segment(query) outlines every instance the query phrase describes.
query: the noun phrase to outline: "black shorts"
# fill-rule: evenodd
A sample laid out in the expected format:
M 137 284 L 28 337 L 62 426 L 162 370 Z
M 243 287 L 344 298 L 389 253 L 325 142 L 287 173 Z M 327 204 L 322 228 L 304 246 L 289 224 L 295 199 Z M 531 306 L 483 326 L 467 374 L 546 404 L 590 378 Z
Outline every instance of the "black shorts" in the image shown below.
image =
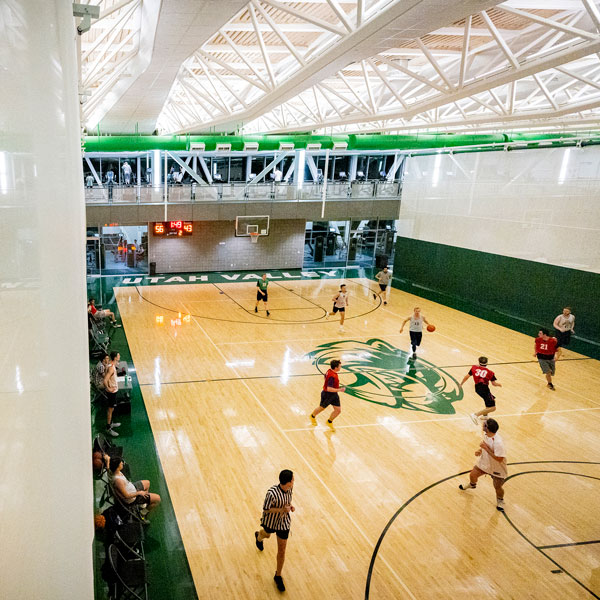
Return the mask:
M 337 313 L 338 311 L 341 312 L 345 312 L 345 307 L 340 307 L 342 308 L 337 307 L 334 303 L 333 308 L 333 314 Z
M 262 301 L 267 302 L 268 300 L 268 293 L 264 295 L 259 291 L 257 291 L 257 301 Z
M 418 346 L 420 345 L 422 338 L 422 332 L 418 332 L 410 331 L 409 332 L 411 343 L 411 345 Z
M 495 396 L 492 395 L 489 385 L 482 383 L 475 383 L 475 389 L 476 393 L 483 399 L 486 407 L 489 408 L 496 406 L 495 401 Z
M 263 526 L 264 531 L 270 534 L 275 533 L 278 538 L 287 540 L 289 536 L 290 530 L 278 530 L 272 529 L 263 525 L 262 528 Z
M 136 497 L 133 504 L 146 504 L 150 502 L 150 497 L 149 493 L 142 495 Z M 143 491 L 144 487 L 141 480 L 133 483 L 137 491 Z
M 117 403 L 117 392 L 113 392 L 113 393 L 106 391 L 105 392 L 105 398 L 106 398 L 105 402 L 107 407 L 112 408 L 116 407 Z
M 381 284 L 380 282 L 379 286 L 381 291 L 385 291 L 387 288 L 387 284 Z
M 321 393 L 321 398 L 320 405 L 322 408 L 326 408 L 330 405 L 338 407 L 340 406 L 340 401 L 339 394 L 330 392 L 323 390 Z
M 571 336 L 571 331 L 567 331 L 563 332 L 556 329 L 555 330 L 557 341 L 557 347 L 565 347 L 569 345 Z

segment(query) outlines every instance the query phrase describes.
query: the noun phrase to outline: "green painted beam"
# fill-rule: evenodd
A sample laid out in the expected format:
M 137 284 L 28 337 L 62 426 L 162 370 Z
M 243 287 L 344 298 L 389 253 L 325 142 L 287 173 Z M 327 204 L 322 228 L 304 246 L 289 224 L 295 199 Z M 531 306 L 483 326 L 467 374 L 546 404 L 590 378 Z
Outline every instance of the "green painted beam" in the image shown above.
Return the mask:
M 232 151 L 243 151 L 245 142 L 258 142 L 260 151 L 277 151 L 281 142 L 294 143 L 296 149 L 306 148 L 308 143 L 320 143 L 322 149 L 332 149 L 335 142 L 346 142 L 348 150 L 378 151 L 403 150 L 421 150 L 460 147 L 471 147 L 476 148 L 492 144 L 527 143 L 529 147 L 546 147 L 538 145 L 538 141 L 552 141 L 553 145 L 560 146 L 571 140 L 583 137 L 593 144 L 600 143 L 600 133 L 562 133 L 543 134 L 524 133 L 473 135 L 451 134 L 384 135 L 383 134 L 326 136 L 310 135 L 305 134 L 250 136 L 183 135 L 177 136 L 85 136 L 84 141 L 85 152 L 133 152 L 157 150 L 184 151 L 190 150 L 190 142 L 205 143 L 205 151 L 214 151 L 218 143 L 230 143 Z

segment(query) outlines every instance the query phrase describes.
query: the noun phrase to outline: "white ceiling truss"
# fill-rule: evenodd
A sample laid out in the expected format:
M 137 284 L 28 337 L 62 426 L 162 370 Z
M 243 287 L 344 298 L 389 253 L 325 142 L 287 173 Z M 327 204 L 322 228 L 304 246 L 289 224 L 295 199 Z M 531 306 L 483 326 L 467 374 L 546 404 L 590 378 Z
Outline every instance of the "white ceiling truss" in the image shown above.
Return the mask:
M 79 38 L 80 50 L 79 70 L 80 74 L 80 95 L 82 99 L 82 121 L 86 122 L 115 88 L 132 75 L 132 64 L 138 55 L 140 48 L 143 0 L 91 0 L 92 3 L 100 6 L 100 17 L 92 21 L 92 28 Z
M 188 130 L 190 126 L 208 128 L 217 122 L 230 121 L 232 116 L 260 102 L 262 98 L 275 90 L 301 69 L 322 56 L 328 49 L 353 33 L 398 0 L 304 0 L 300 1 L 280 0 L 251 0 L 241 11 L 184 62 L 159 119 L 158 128 L 165 131 Z
M 412 50 L 418 50 L 415 54 L 403 57 L 401 49 L 383 53 L 349 66 L 246 125 L 244 132 L 325 131 L 329 133 L 381 131 L 448 130 L 559 127 L 567 129 L 600 125 L 600 13 L 592 0 L 583 0 L 577 10 L 526 11 L 515 7 L 517 0 L 471 16 L 457 26 L 415 40 Z M 447 50 L 440 49 L 439 38 L 453 36 L 462 42 L 447 44 Z M 520 28 L 504 29 L 501 23 L 507 17 Z M 550 11 L 553 15 L 539 15 Z
M 310 131 L 327 133 L 429 131 L 491 131 L 501 129 L 587 129 L 600 127 L 600 0 L 509 0 L 501 4 L 493 0 L 455 3 L 444 0 L 252 0 L 183 62 L 156 125 L 161 133 L 236 131 L 247 134 Z M 141 0 L 100 0 L 101 17 L 81 39 L 81 79 L 89 99 L 82 110 L 89 115 L 128 72 L 128 66 L 139 51 Z M 414 21 L 402 28 L 395 24 L 401 14 Z

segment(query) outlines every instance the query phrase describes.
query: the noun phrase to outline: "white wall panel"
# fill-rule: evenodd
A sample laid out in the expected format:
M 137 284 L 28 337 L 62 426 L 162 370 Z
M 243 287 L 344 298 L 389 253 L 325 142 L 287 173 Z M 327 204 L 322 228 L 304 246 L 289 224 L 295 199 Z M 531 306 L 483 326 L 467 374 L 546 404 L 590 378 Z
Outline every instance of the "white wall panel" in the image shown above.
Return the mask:
M 60 0 L 0 0 L 0 270 L 0 470 L 0 598 L 14 600 L 92 599 L 93 595 L 92 540 L 93 536 L 89 390 L 87 378 L 87 340 L 84 247 L 85 227 L 79 135 L 75 30 L 71 3 Z
M 408 159 L 402 197 L 399 234 L 407 237 L 600 273 L 600 146 L 549 149 L 488 152 L 448 155 L 415 156 Z

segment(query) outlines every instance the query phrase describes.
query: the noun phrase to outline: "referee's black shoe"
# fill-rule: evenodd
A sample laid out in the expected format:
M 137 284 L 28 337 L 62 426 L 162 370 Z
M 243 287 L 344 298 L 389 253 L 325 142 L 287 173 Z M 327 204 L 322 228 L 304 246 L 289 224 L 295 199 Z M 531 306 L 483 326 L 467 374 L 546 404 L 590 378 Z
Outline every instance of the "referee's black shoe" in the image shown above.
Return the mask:
M 258 540 L 258 531 L 255 532 L 256 545 L 259 550 L 262 551 L 264 550 L 264 546 L 263 542 Z
M 282 577 L 278 575 L 275 575 L 274 578 L 277 588 L 280 592 L 284 592 L 286 588 L 285 587 Z

